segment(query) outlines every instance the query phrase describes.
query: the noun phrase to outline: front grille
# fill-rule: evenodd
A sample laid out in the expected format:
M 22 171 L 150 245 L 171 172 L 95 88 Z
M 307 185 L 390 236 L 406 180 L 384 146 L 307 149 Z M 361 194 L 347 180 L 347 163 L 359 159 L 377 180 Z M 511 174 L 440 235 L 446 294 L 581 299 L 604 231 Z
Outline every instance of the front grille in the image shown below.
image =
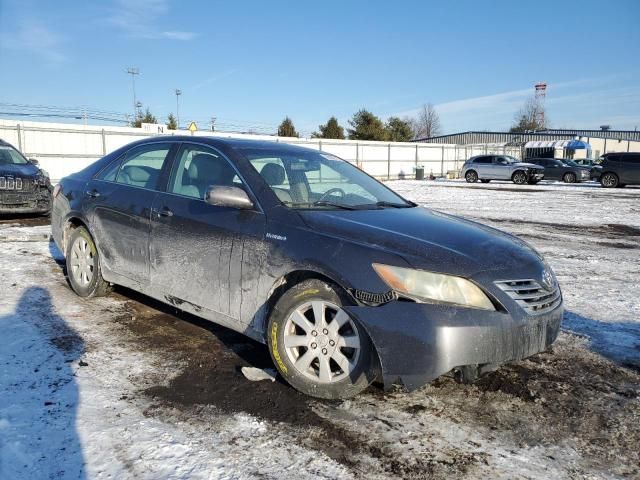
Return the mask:
M 29 184 L 28 180 L 23 181 L 23 179 L 19 177 L 8 177 L 0 176 L 0 190 L 21 190 Z
M 521 280 L 503 281 L 495 282 L 496 285 L 508 295 L 528 313 L 533 315 L 542 314 L 552 310 L 558 306 L 562 300 L 560 289 L 557 284 L 550 290 L 541 286 L 537 281 L 529 279 L 527 280 Z

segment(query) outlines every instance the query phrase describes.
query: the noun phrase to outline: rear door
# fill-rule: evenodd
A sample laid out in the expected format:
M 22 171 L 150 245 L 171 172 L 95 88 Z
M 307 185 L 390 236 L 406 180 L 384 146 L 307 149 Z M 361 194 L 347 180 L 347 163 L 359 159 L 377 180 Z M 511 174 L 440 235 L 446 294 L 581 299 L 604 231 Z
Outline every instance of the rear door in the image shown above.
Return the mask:
M 640 184 L 640 154 L 628 154 L 622 156 L 621 168 L 621 172 L 625 177 L 620 179 L 622 183 L 636 184 Z
M 149 280 L 149 249 L 150 217 L 151 207 L 172 149 L 172 143 L 154 143 L 135 146 L 128 151 L 87 184 L 85 205 L 87 217 L 104 265 L 110 271 L 144 285 Z
M 154 199 L 152 211 L 150 247 L 151 268 L 150 273 L 152 285 L 163 293 L 166 300 L 177 305 L 184 302 L 216 312 L 227 317 L 229 326 L 246 326 L 257 309 L 257 283 L 265 256 L 264 239 L 266 224 L 265 217 L 254 198 L 255 210 L 245 210 L 211 205 L 204 201 L 206 191 L 210 185 L 237 186 L 249 191 L 232 164 L 222 153 L 209 146 L 187 142 L 182 144 L 173 163 L 166 190 Z
M 488 155 L 475 158 L 473 165 L 477 172 L 479 178 L 484 179 L 491 179 L 493 171 L 492 168 L 492 156 Z

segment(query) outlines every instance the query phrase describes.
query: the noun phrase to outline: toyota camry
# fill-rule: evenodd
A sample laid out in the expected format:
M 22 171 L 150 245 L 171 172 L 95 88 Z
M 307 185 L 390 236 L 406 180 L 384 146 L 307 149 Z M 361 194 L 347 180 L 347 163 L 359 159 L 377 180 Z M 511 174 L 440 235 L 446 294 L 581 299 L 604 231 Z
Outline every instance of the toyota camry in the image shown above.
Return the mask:
M 506 363 L 544 351 L 558 336 L 563 311 L 562 294 L 553 272 L 539 253 L 520 239 L 484 225 L 419 206 L 397 194 L 355 166 L 328 153 L 280 143 L 206 137 L 160 136 L 126 145 L 80 171 L 61 180 L 54 190 L 52 229 L 54 240 L 65 256 L 68 282 L 81 297 L 104 295 L 116 283 L 242 333 L 267 345 L 277 370 L 288 383 L 304 393 L 323 398 L 344 398 L 358 394 L 375 380 L 413 390 L 450 371 L 467 382 Z

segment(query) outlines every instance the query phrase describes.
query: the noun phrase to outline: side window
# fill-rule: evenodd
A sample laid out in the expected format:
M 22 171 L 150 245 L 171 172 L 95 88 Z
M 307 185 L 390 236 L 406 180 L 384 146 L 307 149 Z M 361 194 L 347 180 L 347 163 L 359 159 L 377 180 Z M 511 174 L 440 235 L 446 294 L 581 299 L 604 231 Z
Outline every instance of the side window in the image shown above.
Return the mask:
M 290 180 L 283 163 L 282 159 L 275 157 L 273 158 L 260 158 L 250 159 L 252 166 L 257 170 L 264 180 L 272 189 L 281 202 L 292 202 L 292 196 Z
M 637 165 L 640 165 L 640 155 L 636 155 L 638 154 L 634 155 L 627 155 L 626 157 L 626 161 L 629 163 Z
M 116 182 L 129 185 L 151 189 L 155 189 L 165 160 L 171 147 L 169 143 L 163 144 L 153 143 L 155 144 L 143 145 L 129 150 L 116 176 Z
M 496 164 L 501 165 L 506 165 L 509 163 L 507 159 L 503 157 L 494 157 L 495 161 Z
M 112 182 L 116 180 L 116 176 L 117 176 L 120 165 L 124 157 L 120 156 L 115 160 L 110 163 L 103 171 L 99 173 L 96 178 L 100 180 L 108 181 Z
M 492 162 L 491 158 L 493 157 L 484 156 L 482 157 L 478 157 L 474 162 L 474 163 L 479 164 L 489 164 Z
M 180 150 L 174 163 L 169 183 L 168 192 L 194 198 L 203 199 L 209 187 L 214 185 L 221 186 L 237 186 L 242 187 L 243 183 L 238 176 L 229 161 L 216 151 L 205 146 L 185 144 Z

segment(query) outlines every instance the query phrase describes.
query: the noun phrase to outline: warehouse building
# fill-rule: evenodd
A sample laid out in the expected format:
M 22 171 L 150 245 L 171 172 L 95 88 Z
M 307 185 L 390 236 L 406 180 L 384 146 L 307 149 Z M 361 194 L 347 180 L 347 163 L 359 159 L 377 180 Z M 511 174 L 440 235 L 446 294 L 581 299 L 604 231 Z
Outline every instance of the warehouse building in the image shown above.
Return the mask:
M 640 131 L 632 130 L 585 130 L 550 129 L 542 131 L 527 133 L 471 131 L 420 139 L 415 141 L 429 143 L 465 145 L 486 145 L 492 148 L 501 146 L 518 147 L 522 148 L 522 158 L 541 157 L 570 158 L 597 158 L 604 153 L 615 152 L 640 151 Z

